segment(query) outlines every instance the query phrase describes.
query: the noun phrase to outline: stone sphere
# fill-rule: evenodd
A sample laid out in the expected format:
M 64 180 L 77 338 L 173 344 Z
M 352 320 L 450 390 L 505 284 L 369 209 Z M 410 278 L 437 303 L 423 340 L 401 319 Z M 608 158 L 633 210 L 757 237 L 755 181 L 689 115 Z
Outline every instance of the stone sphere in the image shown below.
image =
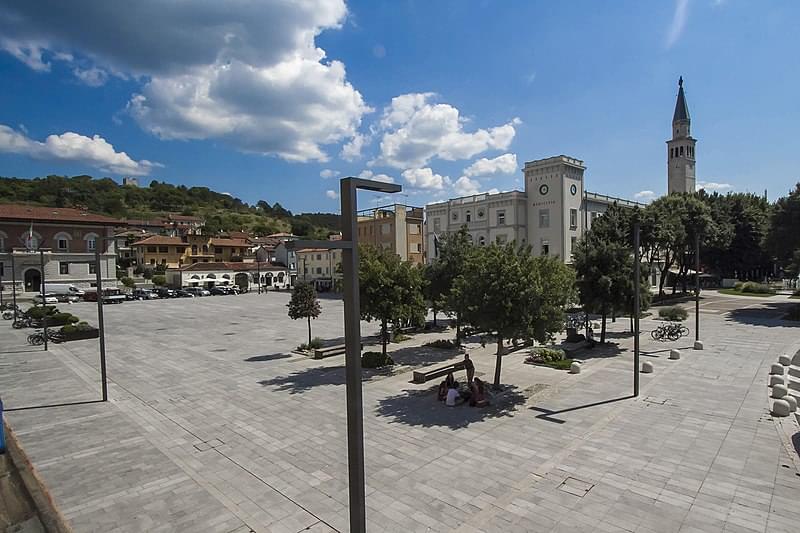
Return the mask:
M 778 399 L 773 402 L 772 411 L 773 416 L 783 417 L 790 415 L 790 405 L 786 400 Z
M 670 349 L 669 359 L 674 360 L 678 360 L 681 358 L 681 354 L 680 350 L 676 349 Z
M 652 362 L 647 361 L 643 363 L 642 362 L 641 372 L 644 373 L 651 373 L 654 371 L 654 367 L 652 363 Z
M 795 412 L 797 409 L 798 404 L 797 403 L 797 399 L 793 396 L 789 394 L 782 399 L 782 400 L 787 402 L 789 405 L 790 412 Z
M 784 371 L 784 366 L 778 363 L 772 363 L 770 367 L 770 374 L 779 375 L 783 375 Z
M 791 359 L 789 355 L 783 354 L 784 355 L 780 355 L 777 362 L 783 366 L 790 366 L 791 364 Z
M 769 381 L 769 386 L 771 387 L 775 385 L 783 385 L 785 384 L 784 379 L 782 376 L 775 375 L 771 375 Z
M 703 350 L 704 348 L 704 346 L 703 341 L 698 340 L 694 342 L 693 349 L 696 350 Z
M 571 363 L 569 372 L 572 374 L 579 374 L 581 371 L 581 366 L 579 362 L 575 361 Z
M 781 384 L 777 384 L 772 387 L 772 392 L 771 397 L 777 399 L 783 398 L 788 395 L 788 389 L 786 385 Z

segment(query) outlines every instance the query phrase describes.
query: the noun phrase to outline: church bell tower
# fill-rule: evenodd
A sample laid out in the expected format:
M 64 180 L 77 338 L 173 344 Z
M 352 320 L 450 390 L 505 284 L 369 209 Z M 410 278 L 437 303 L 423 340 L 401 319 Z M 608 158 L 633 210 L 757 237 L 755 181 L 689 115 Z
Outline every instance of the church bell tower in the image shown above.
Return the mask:
M 691 121 L 683 87 L 683 80 L 681 76 L 678 83 L 679 87 L 672 124 L 672 139 L 667 141 L 668 148 L 667 153 L 668 175 L 668 193 L 681 192 L 695 192 L 696 179 L 695 174 L 695 151 L 696 139 L 692 138 L 690 131 Z

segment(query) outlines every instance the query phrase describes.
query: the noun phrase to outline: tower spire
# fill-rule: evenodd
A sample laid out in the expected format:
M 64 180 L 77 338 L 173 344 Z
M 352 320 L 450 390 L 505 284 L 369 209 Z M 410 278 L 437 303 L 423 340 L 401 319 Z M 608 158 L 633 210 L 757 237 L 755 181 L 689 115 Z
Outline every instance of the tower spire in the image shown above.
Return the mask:
M 680 121 L 689 121 L 690 119 L 688 108 L 686 103 L 685 96 L 683 88 L 683 81 L 682 76 L 679 79 L 679 89 L 674 113 L 673 118 L 673 123 Z

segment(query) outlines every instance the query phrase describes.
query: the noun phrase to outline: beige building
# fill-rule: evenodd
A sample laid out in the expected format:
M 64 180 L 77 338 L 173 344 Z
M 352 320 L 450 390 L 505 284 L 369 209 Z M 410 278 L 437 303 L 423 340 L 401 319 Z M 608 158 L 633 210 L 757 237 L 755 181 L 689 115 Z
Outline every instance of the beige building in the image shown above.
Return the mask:
M 342 250 L 314 249 L 296 250 L 298 273 L 298 280 L 305 281 L 314 284 L 318 291 L 330 290 L 337 287 L 342 276 L 341 272 Z
M 371 245 L 389 250 L 397 254 L 401 260 L 421 264 L 425 261 L 423 228 L 424 224 L 424 208 L 396 204 L 365 210 L 358 212 L 358 243 Z
M 695 148 L 697 140 L 691 136 L 691 121 L 684 93 L 682 76 L 679 80 L 679 88 L 672 123 L 672 139 L 667 142 L 668 188 L 668 193 L 679 192 L 679 193 L 688 192 L 692 193 L 696 191 L 695 156 Z
M 201 235 L 193 235 L 189 234 L 181 237 L 156 235 L 141 240 L 131 244 L 130 247 L 134 254 L 138 265 L 149 266 L 163 265 L 168 268 L 177 268 L 181 266 L 198 263 L 242 261 L 250 258 L 250 245 L 247 241 L 238 239 L 217 238 Z

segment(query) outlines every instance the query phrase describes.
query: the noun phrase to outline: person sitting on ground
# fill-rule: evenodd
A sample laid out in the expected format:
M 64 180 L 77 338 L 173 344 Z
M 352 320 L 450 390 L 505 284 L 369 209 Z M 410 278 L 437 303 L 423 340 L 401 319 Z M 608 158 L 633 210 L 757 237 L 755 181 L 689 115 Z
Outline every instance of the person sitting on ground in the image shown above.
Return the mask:
M 437 397 L 438 401 L 444 401 L 446 398 L 448 390 L 447 381 L 443 380 L 440 384 L 438 388 L 438 392 Z
M 445 402 L 447 406 L 454 406 L 458 403 L 460 403 L 461 397 L 458 391 L 457 385 L 448 389 L 446 398 Z
M 471 385 L 471 389 L 472 393 L 470 400 L 470 405 L 472 406 L 483 407 L 489 404 L 485 396 L 485 387 L 483 381 L 476 377 L 473 381 Z
M 466 372 L 467 386 L 471 384 L 473 380 L 475 372 L 475 368 L 473 362 L 472 362 L 468 353 L 464 353 L 464 364 Z
M 456 382 L 452 372 L 449 372 L 446 377 L 445 382 L 448 389 L 453 387 L 457 385 L 457 382 Z

